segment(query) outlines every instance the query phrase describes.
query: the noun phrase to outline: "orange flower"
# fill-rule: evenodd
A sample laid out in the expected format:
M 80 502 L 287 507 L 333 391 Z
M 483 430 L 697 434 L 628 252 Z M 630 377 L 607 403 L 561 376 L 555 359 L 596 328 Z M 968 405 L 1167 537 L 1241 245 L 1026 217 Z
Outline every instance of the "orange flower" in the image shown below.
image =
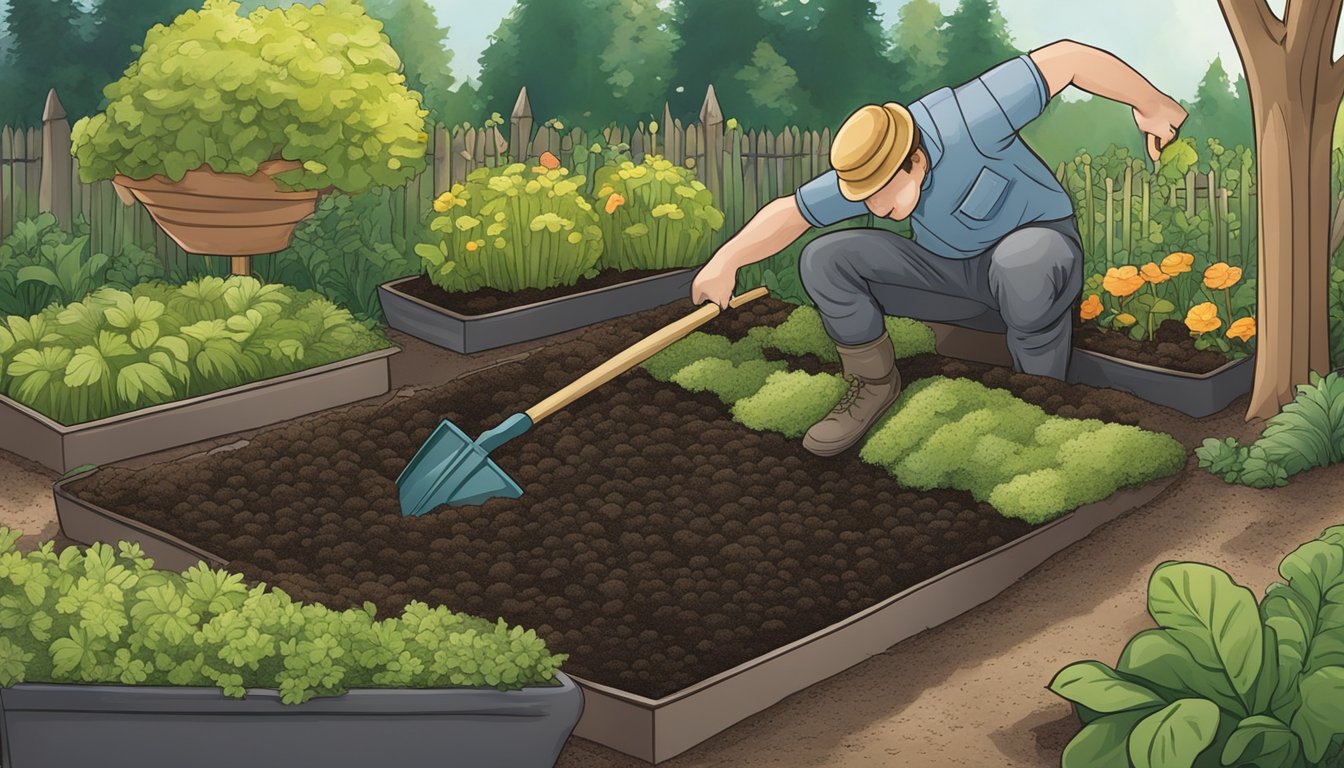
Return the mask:
M 477 241 L 468 241 L 465 246 L 466 250 L 470 252 L 477 250 L 478 246 Z
M 1080 318 L 1084 321 L 1091 320 L 1100 315 L 1103 310 L 1103 306 L 1097 294 L 1093 294 L 1083 301 L 1080 307 Z
M 1202 334 L 1215 330 L 1223 324 L 1217 315 L 1217 306 L 1211 302 L 1205 302 L 1194 306 L 1190 309 L 1185 320 L 1185 324 L 1193 333 Z
M 626 199 L 618 193 L 612 193 L 608 198 L 604 209 L 607 214 L 613 214 L 616 209 L 626 202 Z
M 1191 271 L 1194 258 L 1193 254 L 1186 252 L 1173 252 L 1163 259 L 1160 269 L 1166 274 L 1172 277 Z
M 1244 317 L 1233 322 L 1226 331 L 1226 335 L 1230 338 L 1236 338 L 1246 342 L 1256 334 L 1255 321 L 1253 317 Z
M 1218 262 L 1206 269 L 1204 275 L 1204 285 L 1210 289 L 1217 290 L 1225 290 L 1236 284 L 1242 278 L 1242 269 L 1238 267 L 1233 267 L 1224 262 Z
M 1121 298 L 1131 295 L 1144 285 L 1145 281 L 1143 277 L 1138 274 L 1138 269 L 1130 264 L 1117 268 L 1109 268 L 1103 280 L 1103 288 L 1112 295 Z
M 548 151 L 542 153 L 539 159 L 539 162 L 541 166 L 549 170 L 557 170 L 560 166 L 560 161 L 555 155 Z
M 1163 271 L 1156 263 L 1150 262 L 1141 268 L 1140 273 L 1145 281 L 1151 284 L 1158 284 L 1169 280 L 1172 276 Z

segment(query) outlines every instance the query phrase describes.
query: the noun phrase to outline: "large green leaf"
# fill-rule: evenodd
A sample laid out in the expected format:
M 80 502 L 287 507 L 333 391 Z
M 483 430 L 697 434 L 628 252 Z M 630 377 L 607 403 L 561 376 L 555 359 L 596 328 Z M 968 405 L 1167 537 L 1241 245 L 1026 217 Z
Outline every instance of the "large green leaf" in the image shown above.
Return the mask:
M 1097 712 L 1109 714 L 1140 709 L 1150 709 L 1163 706 L 1168 703 L 1159 696 L 1141 685 L 1124 679 L 1112 669 L 1097 661 L 1085 661 L 1072 664 L 1060 671 L 1050 684 L 1050 690 L 1064 698 Z
M 1242 720 L 1228 738 L 1221 756 L 1222 765 L 1250 768 L 1302 768 L 1304 764 L 1299 738 L 1284 723 L 1272 717 L 1256 715 Z
M 1312 762 L 1321 761 L 1333 738 L 1344 734 L 1344 667 L 1327 667 L 1313 672 L 1301 680 L 1301 705 L 1291 723 L 1291 730 L 1302 740 L 1305 757 Z
M 1211 745 L 1216 737 L 1221 715 L 1218 705 L 1205 699 L 1180 699 L 1141 720 L 1131 732 L 1128 743 L 1129 756 L 1135 768 L 1190 768 L 1200 754 Z
M 1101 717 L 1084 726 L 1066 746 L 1061 757 L 1061 768 L 1130 768 L 1127 745 L 1130 734 L 1136 725 L 1155 710 L 1145 709 L 1118 713 Z
M 1263 637 L 1258 606 L 1250 590 L 1234 584 L 1228 575 L 1217 568 L 1197 563 L 1167 563 L 1156 568 L 1150 581 L 1148 605 L 1150 613 L 1160 626 L 1168 629 L 1174 639 L 1186 648 L 1197 663 L 1205 669 L 1225 675 L 1242 703 L 1238 715 L 1249 715 L 1249 705 L 1263 658 Z
M 1207 669 L 1198 663 L 1187 648 L 1174 638 L 1170 630 L 1154 629 L 1141 632 L 1128 643 L 1116 666 L 1117 671 L 1125 675 L 1141 679 L 1163 693 L 1168 701 L 1194 696 L 1210 699 L 1227 711 L 1235 711 L 1241 707 L 1241 701 L 1225 675 L 1218 669 Z

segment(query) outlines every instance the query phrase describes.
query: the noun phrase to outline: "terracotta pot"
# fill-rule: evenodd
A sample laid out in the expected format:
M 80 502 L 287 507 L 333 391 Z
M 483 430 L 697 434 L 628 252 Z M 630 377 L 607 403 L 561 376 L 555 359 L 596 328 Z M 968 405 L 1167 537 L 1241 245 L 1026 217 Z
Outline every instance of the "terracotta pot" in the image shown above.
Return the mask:
M 190 171 L 176 184 L 161 175 L 138 181 L 121 175 L 114 176 L 113 183 L 119 197 L 128 205 L 138 201 L 143 204 L 157 224 L 186 252 L 196 254 L 226 256 L 247 256 L 272 253 L 288 247 L 298 222 L 314 213 L 318 191 L 289 192 L 278 189 L 271 176 L 299 168 L 299 162 L 278 160 L 262 164 L 254 176 L 215 173 L 207 165 Z

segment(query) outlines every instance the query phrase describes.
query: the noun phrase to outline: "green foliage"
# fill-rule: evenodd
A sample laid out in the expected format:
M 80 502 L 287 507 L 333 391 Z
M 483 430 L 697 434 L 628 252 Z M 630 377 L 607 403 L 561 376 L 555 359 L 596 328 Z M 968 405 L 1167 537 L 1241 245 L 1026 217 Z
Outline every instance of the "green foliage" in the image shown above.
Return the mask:
M 824 362 L 835 363 L 840 361 L 834 342 L 826 332 L 818 312 L 813 307 L 799 307 L 793 311 L 785 321 L 761 337 L 763 345 L 793 356 L 813 355 Z M 923 323 L 906 318 L 886 317 L 884 323 L 898 359 L 934 352 L 934 337 L 930 328 Z
M 382 323 L 383 317 L 376 287 L 383 282 L 415 273 L 421 263 L 391 231 L 391 195 L 386 189 L 375 189 L 358 196 L 333 195 L 324 197 L 318 205 L 315 214 L 298 225 L 290 247 L 273 256 L 254 258 L 254 271 L 268 282 L 282 283 L 296 289 L 316 291 L 349 311 L 360 321 Z
M 942 28 L 945 18 L 941 8 L 935 0 L 909 0 L 898 11 L 897 21 L 890 30 L 888 56 L 904 75 L 900 95 L 910 101 L 950 83 L 942 82 L 941 75 L 947 63 L 947 40 Z
M 1049 688 L 1075 705 L 1084 726 L 1064 751 L 1062 768 L 1105 765 L 1186 767 L 1203 765 L 1254 766 L 1261 768 L 1319 768 L 1338 764 L 1344 744 L 1344 527 L 1333 527 L 1287 556 L 1278 569 L 1284 581 L 1271 585 L 1258 606 L 1251 591 L 1234 583 L 1224 571 L 1200 563 L 1168 562 L 1154 570 L 1148 587 L 1148 610 L 1158 627 L 1132 637 L 1113 669 L 1097 661 L 1080 661 L 1059 671 Z
M 683 367 L 671 377 L 671 381 L 692 392 L 708 391 L 719 397 L 722 402 L 729 405 L 757 393 L 773 373 L 787 370 L 787 364 L 783 361 L 749 360 L 737 363 L 727 359 L 710 357 L 700 359 Z
M 180 573 L 154 570 L 136 543 L 95 544 L 83 550 L 72 547 L 57 553 L 51 541 L 25 556 L 13 549 L 19 532 L 0 529 L 0 688 L 26 682 L 125 685 L 218 686 L 226 696 L 241 698 L 249 688 L 277 689 L 286 705 L 362 688 L 494 688 L 505 691 L 552 683 L 565 655 L 552 655 L 534 631 L 411 602 L 398 617 L 377 621 L 374 605 L 338 612 L 316 604 L 297 603 L 282 591 L 244 584 L 242 575 L 197 565 Z
M 946 40 L 947 62 L 941 73 L 943 84 L 954 87 L 970 80 L 1000 63 L 1021 53 L 1014 43 L 995 0 L 961 0 L 955 10 L 947 17 L 944 35 Z
M 675 165 L 658 155 L 647 155 L 639 166 L 629 161 L 602 166 L 595 175 L 596 204 L 603 209 L 598 218 L 602 232 L 603 252 L 601 262 L 603 267 L 621 270 L 660 269 L 697 266 L 710 256 L 711 234 L 723 227 L 724 215 L 714 204 L 713 196 L 689 169 Z
M 860 105 L 893 99 L 893 86 L 904 81 L 904 75 L 886 54 L 887 42 L 875 0 L 830 0 L 817 4 L 813 16 L 804 24 L 788 25 L 774 34 L 778 54 L 794 65 L 800 85 L 815 116 L 804 123 L 816 126 L 818 118 L 824 124 L 837 124 Z M 925 94 L 909 93 L 902 88 L 896 95 L 912 100 Z M 785 3 L 786 8 L 796 3 Z
M 755 394 L 737 401 L 731 409 L 734 419 L 751 429 L 778 432 L 789 438 L 798 438 L 832 409 L 846 389 L 844 380 L 832 374 L 811 374 L 801 371 L 771 373 L 763 385 Z
M 1139 485 L 1178 472 L 1185 464 L 1185 450 L 1169 436 L 1092 420 L 1072 420 L 1048 416 L 1039 408 L 1019 400 L 1006 390 L 989 389 L 975 381 L 935 377 L 913 383 L 869 436 L 859 454 L 864 461 L 883 466 L 903 484 L 920 489 L 954 488 L 968 491 L 979 500 L 990 503 L 1003 514 L 1040 524 L 1079 506 L 1108 497 L 1120 488 Z
M 447 45 L 448 29 L 441 24 L 432 4 L 425 0 L 365 0 L 364 5 L 369 16 L 383 22 L 383 32 L 402 60 L 408 87 L 424 96 L 424 106 L 431 112 L 431 119 L 446 123 L 454 105 L 452 90 L 457 82 L 451 71 L 453 52 Z
M 29 317 L 9 316 L 0 326 L 0 392 L 68 426 L 161 403 L 188 398 L 341 360 L 387 346 L 386 340 L 322 297 L 245 277 L 224 279 L 210 277 L 175 287 L 159 283 L 142 284 L 128 291 L 104 287 L 69 305 L 54 304 Z
M 643 368 L 658 381 L 670 381 L 682 369 L 699 360 L 716 359 L 736 364 L 760 359 L 759 333 L 734 343 L 723 336 L 696 331 L 654 355 L 643 363 Z
M 709 85 L 714 85 L 719 103 L 737 110 L 749 109 L 752 103 L 747 85 L 733 76 L 751 63 L 756 44 L 766 39 L 772 30 L 755 2 L 723 2 L 719 0 L 677 0 L 671 5 L 674 30 L 679 43 L 672 56 L 672 69 L 675 75 L 673 92 L 666 96 L 674 117 L 686 121 L 697 121 Z M 749 122 L 754 122 L 754 115 L 742 113 Z M 844 116 L 834 116 L 833 120 L 841 120 Z
M 762 40 L 756 46 L 750 62 L 735 73 L 734 77 L 744 85 L 758 116 L 757 124 L 772 127 L 787 126 L 799 110 L 798 100 L 799 96 L 797 71 L 766 41 Z
M 437 242 L 420 244 L 415 247 L 432 282 L 447 291 L 469 292 L 484 287 L 505 291 L 571 285 L 597 267 L 602 251 L 602 234 L 595 211 L 579 191 L 586 180 L 581 176 L 570 176 L 568 169 L 529 168 L 520 163 L 478 169 L 435 201 L 436 216 L 430 221 L 430 230 L 441 234 Z
M 424 170 L 427 137 L 419 95 L 407 89 L 397 54 L 357 0 L 331 0 L 320 6 L 294 5 L 281 10 L 261 8 L 244 18 L 232 0 L 207 0 L 202 10 L 185 13 L 169 26 L 149 29 L 140 58 L 104 91 L 109 105 L 103 113 L 78 121 L 71 132 L 83 182 L 112 178 L 117 172 L 138 179 L 160 174 L 177 181 L 191 170 L 207 164 L 215 171 L 253 175 L 262 163 L 280 158 L 302 162 L 301 169 L 277 175 L 276 180 L 290 189 L 336 189 L 354 194 L 374 186 L 400 186 Z
M 1241 446 L 1233 437 L 1222 440 L 1208 438 L 1196 452 L 1201 466 L 1229 482 L 1262 488 L 1286 485 L 1289 477 L 1310 469 L 1332 465 L 1344 459 L 1344 378 L 1336 371 L 1323 377 L 1313 372 L 1308 384 L 1298 386 L 1295 398 L 1284 406 L 1281 412 L 1269 418 L 1260 438 L 1250 446 Z

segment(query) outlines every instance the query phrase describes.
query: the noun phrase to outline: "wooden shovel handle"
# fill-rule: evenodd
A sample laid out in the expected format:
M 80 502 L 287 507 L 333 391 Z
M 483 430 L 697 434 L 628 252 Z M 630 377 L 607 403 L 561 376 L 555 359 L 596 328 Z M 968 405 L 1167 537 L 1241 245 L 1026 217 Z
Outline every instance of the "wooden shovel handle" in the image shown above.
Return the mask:
M 533 423 L 537 423 L 642 362 L 716 317 L 721 311 L 717 305 L 711 303 L 702 306 L 686 316 L 667 325 L 627 348 L 565 387 L 528 409 L 526 413 Z M 756 299 L 768 295 L 768 288 L 758 287 L 733 298 L 729 301 L 729 307 L 734 309 Z

